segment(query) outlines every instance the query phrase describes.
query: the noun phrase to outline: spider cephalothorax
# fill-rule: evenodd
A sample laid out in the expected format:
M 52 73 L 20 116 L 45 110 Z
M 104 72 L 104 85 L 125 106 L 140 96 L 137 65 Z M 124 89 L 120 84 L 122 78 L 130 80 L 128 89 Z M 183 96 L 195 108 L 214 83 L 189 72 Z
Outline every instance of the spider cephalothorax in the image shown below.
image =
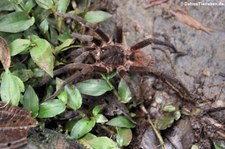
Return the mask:
M 135 99 L 135 94 L 132 88 L 131 82 L 128 74 L 129 72 L 142 73 L 150 73 L 160 78 L 170 85 L 174 89 L 184 98 L 189 98 L 190 93 L 183 85 L 181 82 L 157 70 L 154 66 L 154 61 L 151 57 L 140 50 L 150 44 L 155 44 L 162 45 L 168 47 L 171 51 L 175 53 L 179 53 L 176 49 L 172 44 L 168 42 L 164 42 L 156 39 L 149 38 L 135 44 L 129 48 L 125 48 L 123 44 L 122 26 L 116 25 L 115 35 L 112 39 L 107 35 L 100 29 L 93 24 L 87 22 L 78 16 L 74 14 L 56 14 L 63 17 L 71 18 L 88 28 L 96 33 L 98 37 L 96 37 L 85 35 L 85 38 L 82 38 L 82 35 L 75 33 L 72 34 L 73 37 L 83 41 L 86 38 L 88 42 L 92 42 L 91 46 L 87 46 L 80 49 L 76 49 L 75 53 L 78 53 L 75 58 L 74 62 L 54 71 L 54 76 L 64 72 L 68 70 L 78 70 L 72 76 L 65 80 L 60 89 L 58 90 L 51 96 L 48 98 L 53 98 L 58 95 L 65 85 L 73 81 L 77 82 L 81 76 L 83 76 L 89 73 L 97 72 L 108 73 L 116 70 L 119 76 L 125 80 L 130 88 L 133 96 Z M 94 59 L 90 62 L 85 62 L 85 59 L 90 56 Z
M 126 56 L 124 51 L 120 46 L 114 45 L 107 45 L 100 49 L 100 54 L 99 58 L 100 62 L 101 62 L 106 66 L 114 67 L 112 68 L 114 69 L 119 66 L 124 64 L 126 60 L 125 59 Z

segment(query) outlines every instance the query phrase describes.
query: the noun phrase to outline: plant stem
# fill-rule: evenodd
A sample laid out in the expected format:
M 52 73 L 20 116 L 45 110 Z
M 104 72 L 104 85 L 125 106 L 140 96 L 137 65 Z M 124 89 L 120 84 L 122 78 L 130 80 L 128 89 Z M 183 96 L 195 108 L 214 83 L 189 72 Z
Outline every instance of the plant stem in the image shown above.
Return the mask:
M 156 135 L 157 139 L 158 138 L 160 145 L 160 147 L 161 145 L 163 149 L 165 149 L 165 145 L 162 137 L 160 133 L 157 129 L 153 123 L 150 118 L 150 116 L 146 109 L 143 105 L 141 105 L 141 109 L 146 115 L 147 113 L 147 118 L 148 122 L 151 126 Z

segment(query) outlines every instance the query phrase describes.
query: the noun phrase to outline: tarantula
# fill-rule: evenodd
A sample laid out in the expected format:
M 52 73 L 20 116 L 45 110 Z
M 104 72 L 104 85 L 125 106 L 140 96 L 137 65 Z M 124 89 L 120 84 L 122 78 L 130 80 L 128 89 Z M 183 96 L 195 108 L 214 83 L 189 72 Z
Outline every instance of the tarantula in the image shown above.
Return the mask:
M 129 77 L 128 72 L 143 73 L 149 73 L 154 75 L 160 78 L 178 92 L 181 97 L 185 98 L 189 98 L 190 93 L 189 92 L 180 81 L 165 74 L 159 71 L 154 67 L 154 63 L 153 59 L 142 51 L 140 49 L 149 45 L 150 44 L 155 44 L 162 45 L 168 47 L 175 53 L 179 53 L 176 49 L 171 43 L 165 42 L 155 39 L 149 38 L 135 44 L 127 49 L 123 43 L 123 31 L 121 25 L 116 25 L 115 34 L 113 39 L 111 40 L 108 35 L 95 25 L 87 22 L 80 17 L 74 14 L 65 14 L 57 13 L 58 16 L 61 16 L 66 18 L 70 18 L 83 25 L 89 29 L 94 31 L 99 37 L 95 37 L 86 35 L 81 35 L 76 33 L 72 33 L 72 36 L 81 40 L 91 41 L 94 45 L 74 50 L 71 54 L 77 55 L 73 62 L 62 67 L 54 71 L 54 75 L 58 75 L 69 70 L 77 70 L 73 75 L 66 79 L 60 88 L 52 95 L 48 99 L 56 97 L 63 89 L 66 84 L 73 82 L 77 82 L 83 75 L 95 72 L 109 73 L 116 70 L 120 77 L 124 79 L 127 83 L 130 88 L 131 92 L 134 98 L 136 95 L 134 90 L 132 87 L 132 82 Z M 88 57 L 92 57 L 92 61 L 87 63 L 82 63 Z

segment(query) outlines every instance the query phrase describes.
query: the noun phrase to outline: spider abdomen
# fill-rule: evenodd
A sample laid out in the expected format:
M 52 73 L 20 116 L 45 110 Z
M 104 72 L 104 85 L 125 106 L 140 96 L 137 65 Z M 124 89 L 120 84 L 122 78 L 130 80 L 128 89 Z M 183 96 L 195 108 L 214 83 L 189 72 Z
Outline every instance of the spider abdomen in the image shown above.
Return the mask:
M 107 66 L 113 66 L 115 68 L 119 66 L 124 64 L 124 60 L 125 56 L 122 48 L 118 46 L 114 45 L 109 45 L 111 46 L 106 46 L 102 48 L 101 47 L 100 57 L 100 61 Z

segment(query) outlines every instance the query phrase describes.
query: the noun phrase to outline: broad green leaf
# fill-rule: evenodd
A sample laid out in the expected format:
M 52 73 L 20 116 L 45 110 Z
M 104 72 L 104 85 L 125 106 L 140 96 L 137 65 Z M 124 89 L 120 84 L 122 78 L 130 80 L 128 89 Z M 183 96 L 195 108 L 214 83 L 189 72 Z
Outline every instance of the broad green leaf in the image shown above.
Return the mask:
M 0 20 L 0 31 L 3 32 L 15 33 L 27 30 L 29 27 L 33 25 L 35 21 L 34 18 L 35 17 L 28 18 L 30 17 L 26 16 L 23 12 L 14 12 L 7 14 L 5 17 Z
M 52 0 L 35 0 L 37 4 L 41 7 L 45 9 L 49 9 L 53 8 L 53 4 L 54 5 Z
M 65 103 L 66 104 L 67 104 L 68 98 L 67 94 L 65 90 L 65 89 L 57 96 L 58 98 L 59 99 Z M 62 80 L 58 78 L 56 78 L 56 90 L 58 90 L 63 83 L 63 80 Z
M 58 37 L 56 38 L 58 42 L 59 39 L 60 42 L 64 42 L 68 39 L 71 39 L 71 35 L 70 35 L 69 31 L 64 31 L 62 34 L 58 35 L 58 33 L 55 37 L 54 35 L 55 33 L 53 32 L 56 32 L 52 29 L 51 37 L 53 37 L 51 38 Z M 81 45 L 80 47 L 82 47 Z
M 30 46 L 31 42 L 30 40 L 26 39 L 18 39 L 14 40 L 13 42 L 11 42 L 9 46 L 11 51 L 11 56 L 14 56 L 26 50 L 28 50 L 26 49 Z
M 175 117 L 173 115 L 169 114 L 167 115 L 165 115 L 157 119 L 156 119 L 155 123 L 156 127 L 160 130 L 164 130 L 171 126 L 173 124 Z
M 65 90 L 68 96 L 68 100 L 67 105 L 74 110 L 76 110 L 80 108 L 82 104 L 82 97 L 79 91 L 74 85 L 69 84 L 65 86 Z
M 66 107 L 64 103 L 60 100 L 59 99 L 55 99 L 53 100 L 49 100 L 45 102 L 40 104 L 39 109 L 38 119 L 39 118 L 48 118 L 53 117 L 65 111 Z
M 105 92 L 109 91 L 113 90 L 112 89 L 105 80 L 99 79 L 88 79 L 90 80 L 86 80 L 76 84 L 76 86 L 81 93 L 86 95 L 97 96 L 103 95 Z
M 108 122 L 105 124 L 112 126 L 118 127 L 129 128 L 133 128 L 136 126 L 131 122 L 124 116 L 118 116 L 112 119 Z
M 20 3 L 24 0 L 9 0 L 15 4 L 22 4 Z
M 35 0 L 29 0 L 25 3 L 24 9 L 28 14 L 36 4 L 34 1 Z
M 24 69 L 23 68 L 19 69 L 15 69 L 17 70 L 13 71 L 13 74 L 17 76 L 24 82 L 28 80 L 29 78 L 33 77 L 33 73 L 32 70 L 28 69 Z
M 98 23 L 103 21 L 111 17 L 112 15 L 106 12 L 102 11 L 89 11 L 85 14 L 84 19 L 87 21 L 93 23 Z
M 72 129 L 75 124 L 76 124 L 77 120 L 73 119 L 68 121 L 67 121 L 65 126 L 65 130 L 68 132 L 71 132 Z
M 60 45 L 56 47 L 55 48 L 55 53 L 57 54 L 61 52 L 66 50 L 66 47 L 70 46 L 74 41 L 75 40 L 70 38 L 68 39 L 67 39 Z
M 45 19 L 41 22 L 40 26 L 40 30 L 43 31 L 41 32 L 45 34 L 48 30 L 49 29 L 49 25 L 47 19 Z
M 168 112 L 174 112 L 176 109 L 176 107 L 172 105 L 167 105 L 163 107 L 163 111 Z
M 20 93 L 21 92 L 24 92 L 25 91 L 25 87 L 23 81 L 18 77 L 12 74 L 12 76 L 14 80 L 17 84 L 19 88 Z
M 10 11 L 14 10 L 14 6 L 13 3 L 12 3 L 8 0 L 1 0 L 0 3 L 0 11 Z
M 93 139 L 97 137 L 96 136 L 90 133 L 87 133 L 85 136 L 78 140 L 78 142 L 84 146 L 89 149 L 93 149 L 93 146 L 92 148 L 88 142 Z
M 23 107 L 28 110 L 32 111 L 32 117 L 34 117 L 34 118 L 38 115 L 39 107 L 39 101 L 38 97 L 33 88 L 29 85 L 26 90 L 24 94 L 23 103 Z
M 124 146 L 128 146 L 130 143 L 132 139 L 132 133 L 131 129 L 125 128 L 117 128 L 117 133 L 116 138 L 117 142 L 120 146 L 120 147 Z
M 56 29 L 50 26 L 50 30 L 49 28 L 50 32 L 50 37 L 51 43 L 57 44 L 58 42 L 58 37 L 59 37 L 58 33 Z
M 103 124 L 109 120 L 105 117 L 105 116 L 101 114 L 98 114 L 94 117 L 96 121 L 96 123 L 100 123 Z
M 119 149 L 119 148 L 116 142 L 115 142 L 111 139 L 107 137 L 95 137 L 95 138 L 88 140 L 87 143 L 91 145 L 90 146 L 94 148 L 95 149 Z
M 83 118 L 81 119 L 76 123 L 72 129 L 71 134 L 70 136 L 75 139 L 78 139 L 86 134 L 91 131 L 95 124 L 95 120 L 94 119 L 90 120 L 86 119 L 87 118 Z
M 34 70 L 33 68 L 34 77 L 43 77 L 45 75 L 45 71 L 39 68 L 35 68 Z
M 7 103 L 9 102 L 13 105 L 16 105 L 17 106 L 19 102 L 20 98 L 20 88 L 18 84 L 16 83 L 19 83 L 15 80 L 15 76 L 7 69 L 3 74 L 1 85 L 1 100 Z
M 121 78 L 118 88 L 118 94 L 122 103 L 126 103 L 130 101 L 132 97 L 131 92 L 128 86 L 124 80 L 122 79 Z
M 57 9 L 58 12 L 62 12 L 65 13 L 70 3 L 70 0 L 58 0 L 57 5 L 56 3 Z
M 94 116 L 98 115 L 103 108 L 103 106 L 99 105 L 98 105 L 94 107 L 92 111 L 92 113 Z
M 4 68 L 4 69 L 8 69 L 10 67 L 11 59 L 10 54 L 10 50 L 7 43 L 4 38 L 3 39 L 0 35 L 0 60 Z
M 174 114 L 174 119 L 176 120 L 180 119 L 181 115 L 180 111 L 175 111 Z
M 37 46 L 35 46 L 30 50 L 30 54 L 35 63 L 42 69 L 46 72 L 52 77 L 53 77 L 54 58 L 53 54 L 53 50 L 51 46 L 47 40 L 43 39 L 40 38 L 36 36 L 32 36 L 32 42 Z

